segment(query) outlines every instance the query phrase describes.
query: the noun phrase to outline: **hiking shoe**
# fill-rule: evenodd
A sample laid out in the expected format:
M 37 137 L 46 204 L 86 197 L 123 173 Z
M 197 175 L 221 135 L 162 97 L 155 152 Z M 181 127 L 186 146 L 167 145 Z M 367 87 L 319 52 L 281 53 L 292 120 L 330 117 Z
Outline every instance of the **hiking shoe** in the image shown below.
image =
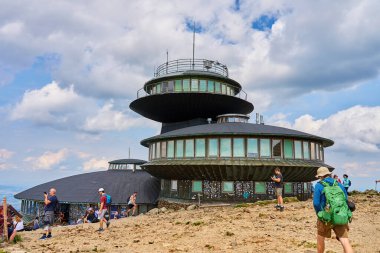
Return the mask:
M 99 232 L 103 232 L 105 230 L 102 228 L 100 228 L 96 231 Z
M 110 223 L 110 221 L 107 221 L 106 223 L 107 229 L 109 227 Z
M 38 239 L 40 240 L 46 240 L 47 238 L 46 234 L 43 234 L 41 238 Z
M 280 208 L 279 208 L 282 213 L 284 210 L 284 206 L 280 206 Z
M 46 239 L 52 238 L 52 235 L 50 234 L 49 233 L 47 237 L 46 235 Z
M 281 206 L 277 204 L 278 205 L 273 206 L 275 207 L 273 208 L 280 209 Z

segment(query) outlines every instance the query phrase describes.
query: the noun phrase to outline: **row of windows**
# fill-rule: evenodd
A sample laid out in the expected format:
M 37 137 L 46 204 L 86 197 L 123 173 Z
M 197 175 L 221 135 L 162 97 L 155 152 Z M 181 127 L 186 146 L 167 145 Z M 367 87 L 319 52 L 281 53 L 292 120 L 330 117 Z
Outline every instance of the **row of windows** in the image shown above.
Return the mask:
M 153 85 L 148 86 L 147 91 L 150 94 L 168 93 L 175 92 L 202 92 L 217 93 L 229 95 L 234 96 L 236 95 L 234 87 L 228 84 L 213 80 L 208 80 L 196 79 L 190 78 L 192 79 L 179 79 L 166 81 L 152 84 Z
M 254 182 L 255 186 L 254 185 L 255 193 L 256 194 L 266 194 L 267 192 L 267 186 L 265 182 Z M 221 189 L 223 193 L 234 193 L 234 182 L 232 181 L 223 181 L 222 184 L 222 189 Z M 198 180 L 200 181 L 192 181 L 192 192 L 203 192 L 202 181 Z M 292 183 L 284 183 L 284 193 L 287 194 L 292 194 L 293 192 L 293 187 Z M 171 180 L 171 191 L 177 191 L 178 189 L 178 184 L 177 180 Z M 305 182 L 303 186 L 305 193 L 308 189 L 308 184 Z
M 141 167 L 139 165 L 133 164 L 110 164 L 109 166 L 109 170 L 134 170 L 138 169 L 136 170 L 141 170 Z
M 313 160 L 323 160 L 323 147 L 321 144 L 313 142 L 289 139 L 250 138 L 245 138 L 241 137 L 237 138 L 229 138 L 207 138 L 185 139 L 171 140 L 153 143 L 149 147 L 149 159 L 152 160 L 156 159 L 191 158 L 205 158 L 203 157 L 216 158 L 220 157 L 225 158 L 229 157 L 270 158 L 300 159 Z

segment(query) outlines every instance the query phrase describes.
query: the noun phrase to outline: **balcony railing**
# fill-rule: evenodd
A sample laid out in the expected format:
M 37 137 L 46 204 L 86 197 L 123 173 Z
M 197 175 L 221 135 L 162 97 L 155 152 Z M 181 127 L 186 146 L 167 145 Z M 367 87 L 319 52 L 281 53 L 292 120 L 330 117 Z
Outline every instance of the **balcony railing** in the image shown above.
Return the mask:
M 227 66 L 216 61 L 209 60 L 205 59 L 179 59 L 177 60 L 169 61 L 157 67 L 156 71 L 154 74 L 155 77 L 158 77 L 173 73 L 182 72 L 192 70 L 200 71 L 209 72 L 215 73 L 223 76 L 228 77 L 228 70 Z

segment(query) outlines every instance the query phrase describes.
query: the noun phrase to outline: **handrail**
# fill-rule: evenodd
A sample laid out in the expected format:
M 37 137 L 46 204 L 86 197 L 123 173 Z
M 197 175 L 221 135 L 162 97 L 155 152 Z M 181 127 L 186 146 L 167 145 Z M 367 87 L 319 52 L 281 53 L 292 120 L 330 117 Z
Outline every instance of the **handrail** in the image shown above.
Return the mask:
M 218 74 L 223 76 L 228 77 L 228 70 L 227 66 L 217 61 L 210 60 L 204 59 L 176 59 L 178 60 L 169 61 L 157 67 L 153 77 L 163 76 L 168 74 L 187 71 L 192 70 L 210 72 Z

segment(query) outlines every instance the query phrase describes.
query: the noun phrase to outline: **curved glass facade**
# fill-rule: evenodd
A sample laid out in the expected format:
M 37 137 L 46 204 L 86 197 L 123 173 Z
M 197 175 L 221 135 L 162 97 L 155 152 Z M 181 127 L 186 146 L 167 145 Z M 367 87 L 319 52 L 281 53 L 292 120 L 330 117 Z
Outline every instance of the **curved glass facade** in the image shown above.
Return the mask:
M 149 144 L 149 160 L 162 159 L 178 159 L 201 158 L 215 159 L 222 158 L 241 158 L 264 159 L 293 159 L 316 160 L 324 161 L 323 144 L 310 141 L 285 138 L 272 138 L 236 137 L 224 136 L 223 137 L 191 138 L 160 141 Z
M 145 89 L 147 93 L 151 95 L 155 94 L 172 93 L 190 92 L 207 93 L 212 93 L 223 94 L 227 95 L 234 96 L 238 94 L 238 89 L 230 84 L 221 82 L 216 80 L 208 79 L 189 78 L 180 79 L 168 80 L 147 85 Z

